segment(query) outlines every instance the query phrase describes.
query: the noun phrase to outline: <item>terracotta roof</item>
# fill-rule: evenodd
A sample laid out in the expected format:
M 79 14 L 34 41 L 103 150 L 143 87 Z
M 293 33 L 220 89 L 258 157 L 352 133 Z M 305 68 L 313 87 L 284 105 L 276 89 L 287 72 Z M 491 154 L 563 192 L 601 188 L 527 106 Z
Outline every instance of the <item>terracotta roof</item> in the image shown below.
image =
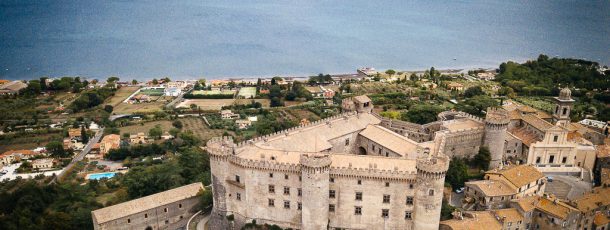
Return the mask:
M 405 137 L 383 127 L 375 125 L 369 125 L 359 134 L 379 144 L 385 148 L 389 149 L 394 152 L 403 156 L 406 156 L 410 154 L 415 154 L 417 150 L 417 143 Z
M 523 220 L 523 216 L 517 209 L 513 208 L 509 208 L 507 209 L 501 209 L 493 211 L 497 217 L 501 220 L 504 218 L 503 222 L 517 222 L 521 220 Z
M 18 91 L 27 87 L 27 84 L 24 83 L 20 81 L 14 81 L 0 85 L 0 89 L 3 89 L 13 91 Z
M 563 220 L 566 220 L 568 216 L 571 212 L 577 211 L 578 210 L 560 201 L 555 198 L 555 200 L 551 200 L 548 198 L 540 197 L 539 196 L 537 200 L 534 204 L 535 208 L 541 211 L 559 218 Z
M 512 186 L 500 180 L 478 180 L 480 181 L 465 182 L 466 186 L 471 187 L 477 188 L 486 196 L 492 196 L 490 197 L 499 196 L 506 196 L 516 194 L 517 190 Z
M 502 225 L 495 217 L 490 211 L 478 211 L 474 212 L 468 212 L 474 216 L 473 218 L 465 217 L 461 220 L 455 219 L 441 221 L 440 224 L 448 227 L 453 230 L 482 230 L 497 229 L 501 229 Z
M 40 153 L 37 153 L 31 150 L 10 150 L 5 152 L 1 155 L 12 155 L 16 154 L 29 155 L 37 155 Z
M 521 187 L 528 184 L 538 180 L 539 179 L 544 177 L 544 175 L 532 165 L 519 165 L 515 166 L 509 167 L 501 170 L 492 170 L 485 173 L 488 174 L 497 174 L 502 176 L 511 183 L 517 188 Z
M 607 216 L 600 212 L 597 212 L 594 217 L 593 223 L 597 226 L 604 226 L 610 223 L 610 219 Z
M 544 131 L 545 131 L 553 127 L 554 126 L 550 123 L 542 119 L 541 119 L 534 115 L 530 114 L 527 114 L 522 117 L 522 119 L 523 121 L 539 130 Z
M 513 202 L 525 212 L 529 212 L 537 207 L 533 204 L 535 204 L 539 197 L 535 196 L 530 196 L 526 197 L 523 197 Z
M 68 130 L 68 133 L 70 138 L 79 137 L 81 136 L 81 129 L 76 128 L 72 129 L 72 128 Z
M 520 140 L 521 140 L 524 145 L 529 146 L 533 143 L 539 141 L 541 141 L 540 140 L 536 134 L 527 130 L 525 127 L 523 127 L 521 128 L 513 129 L 509 131 L 511 134 Z
M 198 182 L 169 190 L 133 200 L 107 207 L 92 211 L 92 214 L 97 222 L 99 224 L 114 220 L 121 218 L 168 204 L 193 197 L 198 195 L 200 191 L 205 189 L 202 183 Z
M 601 206 L 605 206 L 610 205 L 610 188 L 603 188 L 599 187 L 601 188 L 596 188 L 593 192 L 585 194 L 584 196 L 577 199 L 572 202 L 576 208 L 584 212 L 588 212 L 588 211 L 596 209 Z

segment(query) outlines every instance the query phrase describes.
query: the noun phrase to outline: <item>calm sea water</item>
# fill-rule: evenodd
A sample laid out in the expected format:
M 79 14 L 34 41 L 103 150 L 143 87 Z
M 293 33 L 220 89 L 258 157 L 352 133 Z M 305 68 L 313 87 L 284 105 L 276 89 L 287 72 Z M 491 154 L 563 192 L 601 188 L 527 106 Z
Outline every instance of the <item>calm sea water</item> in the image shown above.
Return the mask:
M 485 0 L 466 1 L 344 0 L 267 0 L 210 0 L 154 1 L 132 0 L 113 1 L 83 0 L 73 1 L 51 0 L 0 0 L 0 78 L 25 79 L 46 75 L 53 76 L 75 75 L 104 78 L 110 75 L 117 75 L 125 79 L 169 76 L 174 78 L 291 75 L 352 72 L 359 67 L 410 69 L 464 67 L 493 67 L 506 60 L 522 61 L 544 53 L 554 56 L 585 58 L 605 64 L 610 63 L 610 1 L 550 0 L 521 1 Z

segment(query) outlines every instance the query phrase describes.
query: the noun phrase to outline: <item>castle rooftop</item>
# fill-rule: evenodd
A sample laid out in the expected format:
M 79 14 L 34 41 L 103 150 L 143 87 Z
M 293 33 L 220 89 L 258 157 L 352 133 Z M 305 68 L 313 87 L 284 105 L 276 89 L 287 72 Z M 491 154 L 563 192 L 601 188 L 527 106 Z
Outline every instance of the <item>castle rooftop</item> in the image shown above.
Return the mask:
M 467 185 L 478 188 L 484 195 L 492 197 L 497 196 L 506 196 L 515 194 L 518 191 L 514 187 L 508 184 L 503 181 L 497 180 L 480 180 L 478 181 L 466 182 Z
M 452 132 L 468 129 L 478 128 L 482 128 L 483 126 L 484 125 L 480 123 L 471 119 L 462 119 L 446 121 L 443 122 L 442 126 Z
M 394 132 L 383 127 L 375 125 L 369 125 L 359 134 L 379 144 L 392 151 L 397 153 L 402 156 L 406 156 L 410 154 L 416 153 L 418 145 L 416 142 Z
M 503 176 L 507 180 L 514 186 L 518 188 L 538 180 L 539 179 L 544 177 L 544 175 L 532 165 L 515 165 L 517 166 L 508 167 L 504 169 L 500 170 L 495 169 L 489 171 L 485 174 L 495 174 Z

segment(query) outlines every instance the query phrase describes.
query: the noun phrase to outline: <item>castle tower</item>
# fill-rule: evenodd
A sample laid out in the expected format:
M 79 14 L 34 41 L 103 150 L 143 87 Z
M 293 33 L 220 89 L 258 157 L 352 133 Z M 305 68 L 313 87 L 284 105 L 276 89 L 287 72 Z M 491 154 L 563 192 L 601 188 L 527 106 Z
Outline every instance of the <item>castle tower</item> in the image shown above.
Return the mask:
M 228 160 L 229 156 L 233 154 L 233 150 L 235 145 L 231 137 L 217 137 L 219 138 L 214 138 L 207 142 L 206 149 L 210 156 L 210 164 L 212 179 L 213 203 L 212 217 L 210 220 L 210 224 L 215 229 L 228 229 L 229 225 L 225 218 L 227 211 L 227 200 L 228 196 L 227 191 L 228 185 L 227 180 L 230 176 L 229 164 Z
M 507 111 L 501 108 L 488 108 L 485 120 L 485 128 L 484 141 L 483 145 L 489 149 L 491 156 L 490 169 L 499 168 L 502 164 L 507 129 L 510 122 L 510 118 Z
M 553 121 L 557 124 L 564 126 L 568 125 L 570 122 L 570 113 L 573 106 L 574 101 L 571 97 L 571 91 L 566 87 L 560 91 L 559 97 L 554 97 L 555 103 L 555 108 L 553 112 Z
M 300 158 L 302 182 L 302 230 L 313 230 L 326 229 L 327 227 L 329 215 L 329 203 L 328 199 L 329 187 L 329 176 L 331 160 L 329 156 L 321 154 L 302 154 Z
M 413 225 L 413 229 L 422 230 L 437 230 L 439 227 L 440 217 L 443 195 L 445 177 L 449 164 L 449 158 L 440 152 L 438 156 L 434 156 L 427 154 L 417 159 L 416 167 L 417 171 L 416 189 L 414 201 Z

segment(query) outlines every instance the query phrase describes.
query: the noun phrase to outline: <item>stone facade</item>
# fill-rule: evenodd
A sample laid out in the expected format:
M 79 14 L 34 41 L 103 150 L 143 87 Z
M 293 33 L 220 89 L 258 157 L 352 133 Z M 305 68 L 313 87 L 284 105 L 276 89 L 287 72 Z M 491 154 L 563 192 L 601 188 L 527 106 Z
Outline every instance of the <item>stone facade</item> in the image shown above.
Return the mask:
M 414 142 L 379 126 L 380 120 L 374 115 L 367 113 L 349 113 L 241 143 L 233 143 L 231 138 L 215 138 L 207 143 L 206 149 L 210 154 L 214 207 L 210 223 L 212 229 L 238 228 L 255 220 L 257 224 L 275 224 L 283 228 L 308 229 L 438 229 L 444 180 L 449 161 L 447 157 L 425 146 L 419 146 Z M 378 137 L 364 138 L 363 132 L 397 140 L 404 144 L 413 145 L 412 152 L 393 152 L 387 155 L 369 154 L 361 155 L 360 148 Z M 393 148 L 382 141 L 374 144 L 387 150 Z M 226 220 L 229 215 L 234 217 L 233 221 Z M 297 141 L 301 146 L 294 145 Z

